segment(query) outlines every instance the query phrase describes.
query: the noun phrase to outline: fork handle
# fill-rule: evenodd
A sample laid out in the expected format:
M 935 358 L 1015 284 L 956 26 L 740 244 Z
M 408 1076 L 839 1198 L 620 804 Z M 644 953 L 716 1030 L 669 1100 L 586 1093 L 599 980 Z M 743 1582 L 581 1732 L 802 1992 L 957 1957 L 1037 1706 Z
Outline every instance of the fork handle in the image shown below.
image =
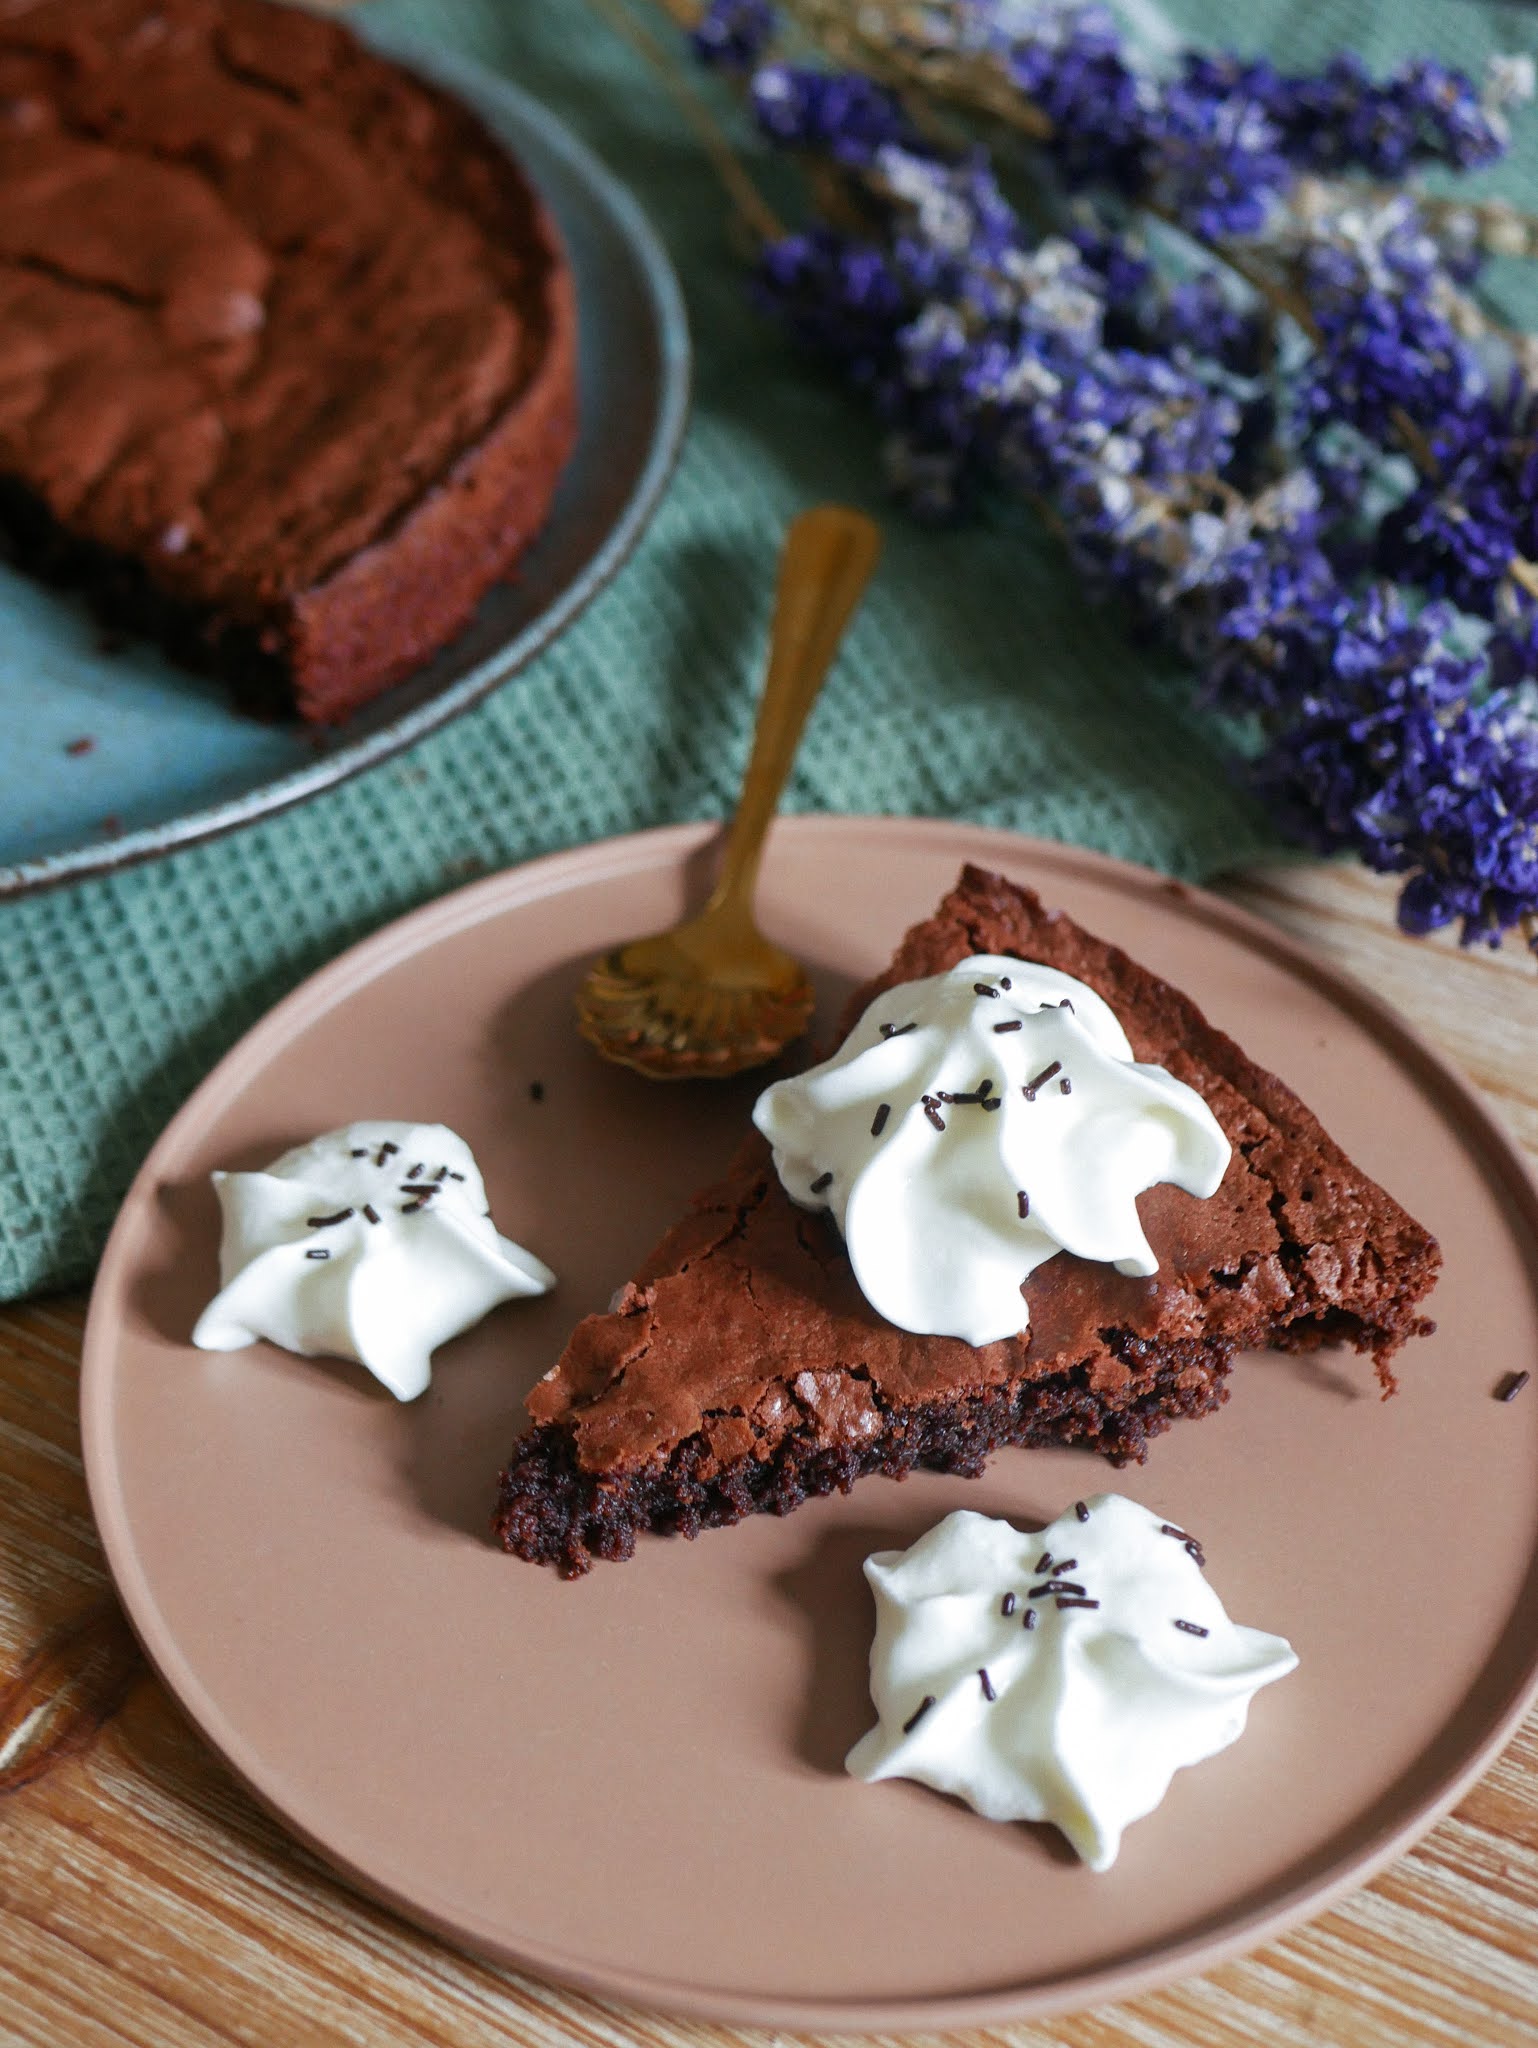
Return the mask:
M 782 550 L 764 686 L 742 792 L 728 838 L 721 875 L 706 911 L 723 911 L 728 904 L 749 913 L 763 846 L 809 713 L 877 561 L 881 545 L 880 529 L 866 516 L 850 508 L 826 503 L 800 514 L 789 527 Z

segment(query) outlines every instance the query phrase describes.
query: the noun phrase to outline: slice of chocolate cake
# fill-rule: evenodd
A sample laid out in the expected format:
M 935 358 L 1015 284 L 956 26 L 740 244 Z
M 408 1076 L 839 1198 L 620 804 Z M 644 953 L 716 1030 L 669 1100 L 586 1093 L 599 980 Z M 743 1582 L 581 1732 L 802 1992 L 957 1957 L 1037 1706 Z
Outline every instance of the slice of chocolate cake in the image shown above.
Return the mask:
M 28 571 L 81 588 L 105 618 L 152 633 L 179 659 L 222 676 L 249 710 L 334 723 L 418 666 L 465 625 L 489 587 L 507 574 L 543 525 L 577 428 L 576 316 L 569 270 L 551 222 L 519 167 L 465 106 L 363 46 L 343 24 L 266 0 L 33 0 L 0 8 L 0 541 Z
M 790 1199 L 758 1134 L 658 1245 L 608 1313 L 587 1317 L 527 1403 L 534 1423 L 503 1474 L 495 1529 L 508 1550 L 578 1576 L 597 1558 L 627 1558 L 640 1530 L 692 1534 L 760 1510 L 780 1513 L 874 1471 L 898 1476 L 918 1465 L 972 1475 L 998 1445 L 1082 1444 L 1126 1462 L 1174 1419 L 1215 1409 L 1237 1350 L 1345 1342 L 1372 1356 L 1386 1393 L 1394 1387 L 1388 1361 L 1405 1339 L 1433 1327 L 1416 1312 L 1441 1263 L 1436 1241 L 1348 1159 L 1288 1087 L 1252 1062 L 1179 991 L 1003 877 L 969 867 L 933 916 L 909 931 L 886 973 L 850 998 L 841 1040 L 884 991 L 940 974 L 976 956 L 1007 956 L 1066 973 L 1108 1003 L 1139 1062 L 1158 1067 L 1203 1098 L 1232 1149 L 1217 1192 L 1204 1200 L 1166 1181 L 1148 1188 L 1136 1210 L 1158 1270 L 1146 1276 L 1063 1250 L 1036 1267 L 1022 1288 L 1030 1319 L 1021 1334 L 978 1345 L 898 1327 L 868 1305 L 835 1224 Z M 999 1107 L 986 1091 L 920 1100 L 931 1124 Z

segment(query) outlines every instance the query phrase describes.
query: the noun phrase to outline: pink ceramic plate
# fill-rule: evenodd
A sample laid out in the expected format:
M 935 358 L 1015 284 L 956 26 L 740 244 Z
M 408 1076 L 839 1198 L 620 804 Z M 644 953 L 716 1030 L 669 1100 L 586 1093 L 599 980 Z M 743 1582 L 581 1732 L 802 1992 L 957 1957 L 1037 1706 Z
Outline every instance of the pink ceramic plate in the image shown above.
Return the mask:
M 219 1067 L 160 1138 L 126 1203 L 99 1274 L 84 1353 L 83 1411 L 90 1492 L 122 1598 L 157 1669 L 213 1746 L 288 1825 L 358 1883 L 459 1944 L 606 1992 L 704 2014 L 794 2026 L 945 2027 L 1101 2001 L 1204 1966 L 1303 1917 L 1392 1857 L 1457 1797 L 1511 1733 L 1534 1689 L 1538 1647 L 1538 1401 L 1495 1402 L 1495 1381 L 1538 1351 L 1538 1211 L 1521 1163 L 1468 1090 L 1373 1001 L 1228 905 L 1119 863 L 961 824 L 801 817 L 776 829 L 761 893 L 767 929 L 817 968 L 826 1002 L 876 967 L 970 857 L 1006 869 L 1163 971 L 1307 1098 L 1347 1148 L 1442 1237 L 1448 1266 L 1432 1302 L 1441 1329 L 1403 1354 L 1401 1395 L 1384 1404 L 1355 1355 L 1239 1360 L 1227 1408 L 1159 1439 L 1145 1467 L 1116 1476 L 1085 1452 L 1005 1452 L 979 1482 L 925 1474 L 685 1542 L 645 1540 L 634 1560 L 570 1585 L 490 1547 L 493 1488 L 530 1384 L 740 1137 L 754 1085 L 662 1087 L 599 1064 L 571 1029 L 572 991 L 596 949 L 673 920 L 696 894 L 709 833 L 689 826 L 580 850 L 498 876 L 422 910 L 352 950 L 278 1007 Z M 1116 1485 L 1200 1534 L 1230 1613 L 1293 1640 L 1301 1669 L 1257 1699 L 1243 1741 L 1177 1781 L 1103 1877 L 1079 1868 L 1048 1829 L 992 1825 L 917 1786 L 848 1781 L 840 1759 L 865 1726 L 869 1603 L 859 1562 L 963 1504 L 1035 1525 L 1098 1485 Z M 259 1349 L 217 1357 L 192 1350 L 187 1333 L 214 1283 L 218 1223 L 209 1169 L 260 1164 L 297 1139 L 362 1115 L 444 1120 L 473 1141 L 500 1225 L 559 1270 L 554 1297 L 505 1307 L 440 1355 L 430 1395 L 400 1409 L 357 1369 Z

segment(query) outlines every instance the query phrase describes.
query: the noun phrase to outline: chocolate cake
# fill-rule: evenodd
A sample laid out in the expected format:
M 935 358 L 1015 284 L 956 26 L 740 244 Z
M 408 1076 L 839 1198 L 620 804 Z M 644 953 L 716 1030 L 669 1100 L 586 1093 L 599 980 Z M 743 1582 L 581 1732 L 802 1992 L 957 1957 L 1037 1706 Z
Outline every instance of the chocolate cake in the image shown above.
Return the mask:
M 1203 1096 L 1233 1148 L 1219 1191 L 1202 1201 L 1169 1184 L 1152 1187 L 1137 1204 L 1159 1271 L 1147 1279 L 1059 1252 L 1027 1280 L 1028 1330 L 977 1349 L 956 1338 L 915 1335 L 882 1320 L 864 1301 L 833 1223 L 791 1203 L 756 1132 L 727 1173 L 657 1245 L 608 1313 L 587 1317 L 527 1403 L 533 1423 L 503 1475 L 495 1528 L 508 1549 L 578 1576 L 596 1559 L 629 1557 L 639 1530 L 692 1534 L 760 1510 L 780 1513 L 874 1471 L 898 1476 L 917 1466 L 973 1475 L 998 1445 L 1080 1444 L 1131 1461 L 1173 1420 L 1217 1408 L 1236 1351 L 1345 1342 L 1372 1356 L 1385 1392 L 1392 1391 L 1391 1356 L 1407 1338 L 1433 1328 L 1416 1311 L 1441 1262 L 1436 1241 L 1350 1161 L 1288 1087 L 1255 1064 L 1177 989 L 1003 877 L 969 867 L 932 917 L 910 930 L 886 972 L 851 997 L 839 1038 L 885 988 L 940 973 L 975 955 L 1006 955 L 1063 970 L 1109 1002 L 1140 1060 L 1160 1066 Z
M 551 223 L 517 165 L 463 106 L 362 46 L 342 25 L 267 0 L 35 0 L 0 8 L 0 534 L 22 567 L 84 589 L 105 617 L 155 634 L 177 658 L 225 676 L 247 709 L 332 723 L 411 671 L 464 626 L 488 587 L 507 574 L 544 521 L 576 428 L 575 316 L 570 277 Z

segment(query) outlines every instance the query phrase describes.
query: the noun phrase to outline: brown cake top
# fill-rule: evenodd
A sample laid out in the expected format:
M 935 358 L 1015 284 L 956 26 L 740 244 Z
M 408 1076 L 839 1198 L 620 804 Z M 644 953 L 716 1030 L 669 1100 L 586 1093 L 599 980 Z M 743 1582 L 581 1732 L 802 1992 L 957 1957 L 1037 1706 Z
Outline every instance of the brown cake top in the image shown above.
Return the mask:
M 662 1240 L 611 1314 L 588 1317 L 528 1402 L 534 1420 L 569 1425 L 585 1470 L 628 1469 L 702 1431 L 719 1463 L 770 1447 L 789 1426 L 811 1423 L 832 1445 L 876 1430 L 878 1413 L 1027 1377 L 1077 1370 L 1097 1396 L 1114 1398 L 1144 1346 L 1197 1339 L 1246 1345 L 1272 1341 L 1288 1325 L 1317 1336 L 1328 1329 L 1386 1351 L 1414 1326 L 1413 1305 L 1436 1273 L 1435 1242 L 1382 1190 L 1355 1168 L 1293 1093 L 1211 1026 L 1187 997 L 1004 878 L 969 866 L 935 915 L 910 931 L 886 973 L 854 994 L 839 1029 L 841 1037 L 879 992 L 895 983 L 941 973 L 973 955 L 1013 955 L 1066 971 L 1111 1003 L 1139 1059 L 1161 1065 L 1204 1096 L 1234 1149 L 1219 1192 L 1203 1201 L 1165 1184 L 1147 1191 L 1137 1206 L 1160 1271 L 1142 1279 L 1061 1252 L 1029 1279 L 1029 1328 L 1019 1337 L 975 1348 L 955 1338 L 911 1334 L 879 1318 L 863 1298 L 832 1223 L 794 1206 L 781 1188 L 764 1141 L 752 1136 L 725 1182 L 701 1195 L 692 1213 Z
M 454 102 L 367 51 L 339 24 L 257 0 L 0 0 L 0 472 L 24 484 L 70 532 L 151 561 L 164 588 L 232 608 L 303 591 L 395 525 L 516 398 L 542 357 L 549 278 L 560 260 L 531 193 L 505 153 Z

